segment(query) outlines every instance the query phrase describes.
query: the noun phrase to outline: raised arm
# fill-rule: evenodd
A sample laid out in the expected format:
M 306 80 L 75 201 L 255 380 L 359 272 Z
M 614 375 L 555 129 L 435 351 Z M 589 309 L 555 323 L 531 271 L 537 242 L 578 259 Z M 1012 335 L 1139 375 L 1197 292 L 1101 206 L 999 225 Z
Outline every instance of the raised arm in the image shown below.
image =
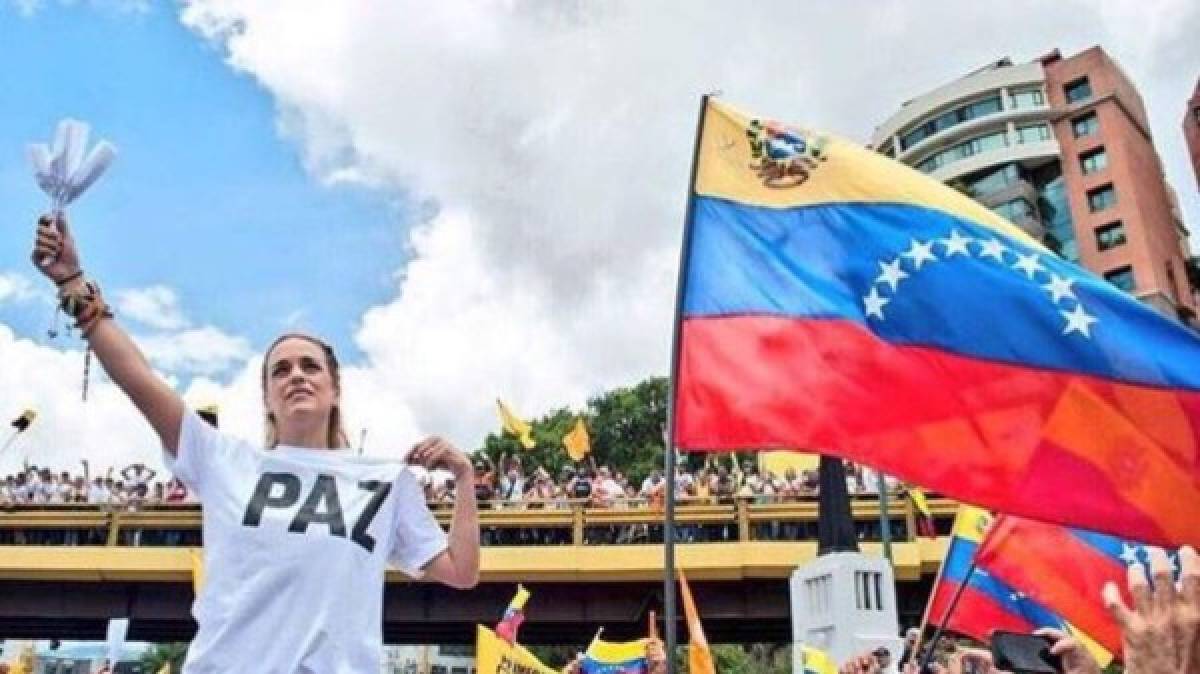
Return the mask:
M 477 507 L 473 488 L 457 489 L 449 533 L 448 548 L 433 559 L 425 569 L 426 576 L 431 579 L 459 589 L 470 589 L 478 583 L 480 559 L 480 537 Z M 409 455 L 408 462 L 423 466 L 427 469 L 442 468 L 449 470 L 454 476 L 456 484 L 469 485 L 473 477 L 473 467 L 465 455 L 445 440 L 434 437 L 420 442 Z
M 91 348 L 109 376 L 127 395 L 158 435 L 165 449 L 174 456 L 178 446 L 180 425 L 184 408 L 182 400 L 152 369 L 144 356 L 129 336 L 114 321 L 97 286 L 84 278 L 76 246 L 65 218 L 45 215 L 38 219 L 36 240 L 32 258 L 38 269 L 58 286 L 61 305 L 78 323 Z M 51 258 L 51 263 L 43 267 L 38 263 L 44 258 Z

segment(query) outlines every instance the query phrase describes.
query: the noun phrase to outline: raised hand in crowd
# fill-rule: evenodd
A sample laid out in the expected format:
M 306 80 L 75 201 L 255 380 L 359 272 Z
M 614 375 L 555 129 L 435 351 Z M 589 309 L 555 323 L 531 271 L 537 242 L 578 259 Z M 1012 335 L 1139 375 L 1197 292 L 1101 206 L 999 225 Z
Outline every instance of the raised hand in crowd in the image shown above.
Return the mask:
M 845 662 L 839 667 L 839 674 L 880 674 L 882 670 L 878 661 L 871 651 L 855 656 Z
M 650 638 L 647 642 L 646 648 L 647 670 L 648 674 L 667 674 L 667 661 L 664 644 L 660 639 L 654 638 Z
M 1186 546 L 1179 551 L 1180 571 L 1180 588 L 1172 581 L 1173 569 L 1165 550 L 1150 549 L 1150 568 L 1153 584 L 1147 581 L 1144 567 L 1140 564 L 1131 564 L 1128 573 L 1128 589 L 1133 601 L 1133 608 L 1126 605 L 1116 586 L 1110 582 L 1103 590 L 1105 604 L 1121 629 L 1126 674 L 1194 674 L 1200 671 L 1200 558 L 1192 547 Z

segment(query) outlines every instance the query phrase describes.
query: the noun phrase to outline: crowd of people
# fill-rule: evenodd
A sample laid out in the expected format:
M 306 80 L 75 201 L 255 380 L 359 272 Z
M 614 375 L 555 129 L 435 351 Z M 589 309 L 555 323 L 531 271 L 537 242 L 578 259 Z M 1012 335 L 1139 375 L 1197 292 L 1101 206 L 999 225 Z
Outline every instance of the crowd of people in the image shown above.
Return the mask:
M 141 463 L 131 464 L 118 471 L 111 466 L 99 474 L 92 474 L 88 460 L 82 460 L 82 473 L 71 474 L 67 471 L 59 471 L 26 463 L 16 474 L 6 476 L 0 486 L 0 507 L 29 505 L 84 504 L 112 507 L 136 508 L 152 504 L 179 504 L 188 502 L 190 495 L 185 485 L 173 477 L 163 481 L 157 472 Z
M 644 476 L 630 475 L 617 468 L 591 460 L 566 466 L 555 474 L 540 465 L 527 468 L 518 456 L 504 456 L 497 465 L 486 458 L 476 458 L 473 489 L 479 503 L 492 507 L 564 506 L 582 502 L 592 507 L 617 507 L 623 505 L 661 506 L 666 494 L 666 483 L 661 469 L 654 469 Z M 680 503 L 732 504 L 739 499 L 760 503 L 786 502 L 815 499 L 819 489 L 817 471 L 788 468 L 781 472 L 759 469 L 757 463 L 711 460 L 698 470 L 677 467 L 675 494 Z M 850 495 L 878 493 L 878 474 L 867 467 L 846 463 L 847 489 Z M 427 498 L 432 502 L 452 501 L 457 486 L 452 482 L 438 482 L 431 478 L 425 481 Z M 885 479 L 889 489 L 896 490 L 900 486 L 892 477 Z
M 491 509 L 563 507 L 581 503 L 594 508 L 646 506 L 660 507 L 665 499 L 665 483 L 662 470 L 656 469 L 644 476 L 631 476 L 619 469 L 591 461 L 564 467 L 556 475 L 539 465 L 526 470 L 520 457 L 506 456 L 499 467 L 486 458 L 475 459 L 474 493 L 482 507 Z M 117 470 L 113 467 L 94 475 L 85 459 L 80 474 L 27 464 L 19 472 L 6 476 L 0 484 L 0 506 L 59 504 L 86 504 L 108 506 L 131 506 L 190 503 L 195 501 L 184 484 L 172 476 L 164 480 L 158 472 L 139 462 Z M 678 467 L 675 483 L 678 502 L 694 504 L 731 504 L 740 499 L 761 504 L 815 499 L 819 488 L 816 470 L 761 471 L 753 461 L 728 466 L 714 460 L 695 472 Z M 850 495 L 878 493 L 876 474 L 867 467 L 847 463 L 847 488 Z M 435 474 L 423 473 L 422 480 L 429 503 L 452 503 L 457 486 L 453 479 L 441 479 Z M 899 488 L 891 477 L 886 479 L 890 490 Z
M 663 509 L 667 487 L 660 468 L 640 477 L 592 460 L 569 465 L 554 473 L 539 465 L 528 467 L 520 456 L 503 456 L 497 463 L 480 456 L 474 460 L 474 493 L 482 510 L 567 509 L 582 506 L 591 509 Z M 6 476 L 0 486 L 0 510 L 74 504 L 128 512 L 198 503 L 198 499 L 178 478 L 164 477 L 141 462 L 93 474 L 86 459 L 79 474 L 26 464 L 17 474 Z M 756 462 L 741 462 L 712 458 L 698 470 L 677 467 L 675 496 L 681 505 L 731 505 L 737 502 L 760 504 L 793 502 L 816 499 L 819 489 L 816 470 L 760 470 Z M 569 528 L 483 528 L 481 542 L 488 545 L 570 544 L 572 533 Z M 588 526 L 585 530 L 585 542 L 617 544 L 661 542 L 663 534 L 661 525 L 643 524 L 616 526 Z M 817 535 L 813 522 L 781 521 L 755 524 L 754 538 L 762 540 L 805 540 Z M 677 533 L 683 542 L 738 540 L 739 533 L 736 522 L 680 525 Z M 421 471 L 426 498 L 435 510 L 452 506 L 458 487 L 452 477 Z M 848 493 L 869 498 L 877 494 L 878 475 L 866 467 L 846 463 Z M 880 536 L 878 521 L 860 525 L 860 538 L 875 539 Z M 73 541 L 76 537 L 40 536 L 19 538 L 47 543 Z M 176 537 L 136 537 L 141 544 L 172 540 Z M 10 532 L 0 531 L 0 544 L 17 542 Z M 892 532 L 897 539 L 907 534 L 902 528 Z M 899 489 L 899 485 L 888 477 L 888 488 Z M 96 544 L 106 539 L 96 535 Z

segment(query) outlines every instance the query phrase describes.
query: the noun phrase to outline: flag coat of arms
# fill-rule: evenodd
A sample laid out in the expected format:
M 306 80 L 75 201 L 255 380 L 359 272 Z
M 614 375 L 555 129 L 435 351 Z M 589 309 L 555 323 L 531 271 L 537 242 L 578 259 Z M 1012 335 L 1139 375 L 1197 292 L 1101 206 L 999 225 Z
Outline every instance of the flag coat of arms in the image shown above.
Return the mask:
M 720 102 L 705 101 L 680 279 L 672 428 L 677 447 L 698 451 L 806 448 L 851 458 L 926 487 L 988 508 L 1165 545 L 1200 542 L 1200 337 L 1073 263 L 1062 260 L 1011 223 L 959 193 L 908 167 L 839 138 L 747 116 Z

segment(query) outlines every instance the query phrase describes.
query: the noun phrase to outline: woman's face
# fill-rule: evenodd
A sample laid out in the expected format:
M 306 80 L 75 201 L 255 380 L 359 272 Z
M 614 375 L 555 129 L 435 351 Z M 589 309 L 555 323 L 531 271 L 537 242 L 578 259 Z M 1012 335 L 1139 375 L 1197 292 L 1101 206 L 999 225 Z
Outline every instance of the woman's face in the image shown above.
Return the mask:
M 273 415 L 277 425 L 292 423 L 309 423 L 316 421 L 325 425 L 338 396 L 324 351 L 317 344 L 302 338 L 287 338 L 275 346 L 267 356 L 267 366 L 266 401 L 268 409 Z

